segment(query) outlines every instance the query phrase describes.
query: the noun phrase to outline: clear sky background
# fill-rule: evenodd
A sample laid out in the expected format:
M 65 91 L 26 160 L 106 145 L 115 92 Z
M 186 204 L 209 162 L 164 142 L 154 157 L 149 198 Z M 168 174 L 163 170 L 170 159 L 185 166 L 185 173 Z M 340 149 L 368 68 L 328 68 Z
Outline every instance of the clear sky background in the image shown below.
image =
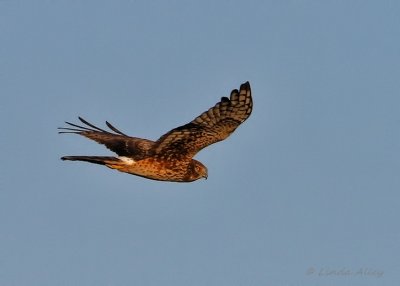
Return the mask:
M 0 4 L 1 187 L 0 198 L 0 284 L 6 286 L 94 285 L 99 286 L 155 285 L 194 286 L 279 285 L 286 286 L 309 285 L 400 285 L 400 175 L 400 5 L 398 1 L 35 1 L 2 0 Z M 101 166 L 58 160 L 62 155 L 111 155 L 105 147 L 75 135 L 57 135 L 57 129 L 65 121 L 77 122 L 78 115 L 102 127 L 107 119 L 123 131 L 134 136 L 155 139 L 169 130 L 190 121 L 247 80 L 251 82 L 254 100 L 253 114 L 229 139 L 204 150 L 195 157 L 209 168 L 209 179 L 187 184 L 157 182 L 117 172 Z

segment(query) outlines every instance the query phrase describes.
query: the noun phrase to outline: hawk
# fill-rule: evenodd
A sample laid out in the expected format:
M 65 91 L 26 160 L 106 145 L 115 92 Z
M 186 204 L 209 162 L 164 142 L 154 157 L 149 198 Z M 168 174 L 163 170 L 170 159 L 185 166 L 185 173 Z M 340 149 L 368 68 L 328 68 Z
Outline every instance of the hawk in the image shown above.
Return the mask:
M 103 165 L 116 170 L 154 180 L 177 182 L 191 182 L 203 178 L 207 179 L 208 173 L 206 166 L 192 158 L 202 149 L 212 144 L 226 139 L 242 123 L 251 115 L 253 105 L 249 81 L 240 86 L 240 90 L 235 89 L 230 93 L 230 98 L 224 97 L 214 106 L 197 117 L 192 121 L 168 132 L 155 141 L 128 136 L 106 121 L 109 131 L 104 130 L 79 117 L 82 125 L 65 122 L 68 126 L 58 128 L 60 133 L 71 133 L 78 134 L 104 145 L 110 150 L 114 152 L 119 156 L 67 156 L 61 157 L 62 160 L 77 161 L 83 161 Z

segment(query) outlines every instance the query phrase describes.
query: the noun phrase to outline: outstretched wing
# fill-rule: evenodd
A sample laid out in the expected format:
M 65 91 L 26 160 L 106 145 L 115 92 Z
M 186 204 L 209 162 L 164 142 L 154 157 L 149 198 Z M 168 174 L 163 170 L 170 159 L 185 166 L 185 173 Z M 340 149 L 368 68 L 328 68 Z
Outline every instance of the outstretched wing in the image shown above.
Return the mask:
M 154 146 L 154 142 L 149 140 L 129 136 L 123 133 L 106 121 L 107 126 L 115 133 L 110 132 L 102 129 L 92 124 L 80 117 L 79 116 L 79 120 L 86 126 L 82 126 L 68 122 L 64 122 L 71 127 L 61 127 L 57 129 L 63 130 L 58 133 L 73 133 L 81 135 L 93 140 L 101 144 L 104 144 L 107 148 L 116 153 L 120 156 L 124 156 L 131 157 L 136 160 L 142 159 L 148 155 L 148 151 Z
M 252 99 L 250 85 L 248 81 L 240 86 L 240 92 L 236 89 L 231 92 L 230 98 L 222 97 L 221 101 L 207 111 L 203 113 L 188 124 L 178 127 L 170 131 L 158 139 L 155 143 L 154 148 L 155 156 L 168 159 L 175 158 L 191 158 L 202 149 L 212 144 L 223 140 L 233 133 L 236 128 L 250 116 L 253 104 Z

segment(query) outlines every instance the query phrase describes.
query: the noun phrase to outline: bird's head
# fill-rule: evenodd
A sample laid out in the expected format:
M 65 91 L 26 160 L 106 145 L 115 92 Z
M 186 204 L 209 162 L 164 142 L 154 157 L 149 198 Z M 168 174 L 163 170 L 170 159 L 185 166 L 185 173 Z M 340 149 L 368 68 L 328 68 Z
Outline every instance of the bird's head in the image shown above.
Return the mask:
M 208 171 L 206 166 L 205 166 L 200 162 L 196 160 L 193 159 L 191 163 L 189 168 L 191 169 L 190 172 L 190 179 L 194 181 L 195 180 L 199 180 L 197 179 L 203 178 L 207 179 L 208 175 Z

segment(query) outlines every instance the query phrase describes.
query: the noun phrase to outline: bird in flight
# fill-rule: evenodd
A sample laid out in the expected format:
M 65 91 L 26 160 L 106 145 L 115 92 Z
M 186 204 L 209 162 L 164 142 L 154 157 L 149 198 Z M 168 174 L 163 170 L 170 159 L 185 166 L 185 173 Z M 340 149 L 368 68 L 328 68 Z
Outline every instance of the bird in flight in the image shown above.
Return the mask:
M 207 179 L 208 173 L 206 166 L 192 158 L 202 149 L 212 144 L 226 139 L 242 123 L 251 115 L 253 105 L 250 84 L 246 82 L 240 86 L 239 90 L 235 89 L 230 93 L 230 98 L 224 97 L 214 106 L 197 117 L 193 121 L 171 130 L 155 141 L 129 136 L 125 134 L 106 121 L 109 131 L 104 130 L 79 117 L 83 125 L 65 122 L 69 126 L 58 128 L 60 133 L 71 133 L 78 134 L 104 145 L 110 150 L 114 152 L 119 156 L 67 156 L 61 157 L 62 160 L 77 161 L 83 161 L 103 165 L 116 170 L 154 180 L 177 182 L 191 182 L 203 178 Z

